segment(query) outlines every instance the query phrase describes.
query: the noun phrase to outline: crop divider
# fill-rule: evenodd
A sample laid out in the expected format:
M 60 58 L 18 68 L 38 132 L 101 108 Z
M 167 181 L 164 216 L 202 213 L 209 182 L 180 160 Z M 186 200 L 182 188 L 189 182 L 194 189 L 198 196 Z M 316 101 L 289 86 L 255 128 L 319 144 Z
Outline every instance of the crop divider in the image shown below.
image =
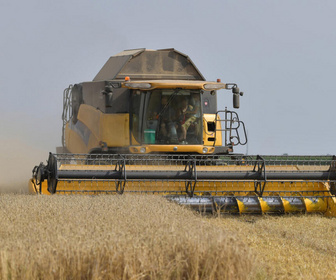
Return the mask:
M 262 197 L 267 181 L 266 169 L 265 160 L 259 155 L 257 155 L 257 157 L 253 170 L 253 172 L 257 172 L 259 175 L 260 179 L 254 181 L 255 193 L 260 197 Z M 256 169 L 257 167 L 257 171 Z
M 186 189 L 186 193 L 187 193 L 189 197 L 193 197 L 195 188 L 197 183 L 197 176 L 196 163 L 196 159 L 193 157 L 189 157 L 189 159 L 186 163 L 184 171 L 188 173 L 190 177 L 190 179 L 185 182 Z
M 117 161 L 116 165 L 115 170 L 116 171 L 121 174 L 121 179 L 115 181 L 116 187 L 116 192 L 119 194 L 123 194 L 125 187 L 127 179 L 126 168 L 126 163 L 125 158 L 124 158 L 120 155 L 119 155 L 121 159 Z

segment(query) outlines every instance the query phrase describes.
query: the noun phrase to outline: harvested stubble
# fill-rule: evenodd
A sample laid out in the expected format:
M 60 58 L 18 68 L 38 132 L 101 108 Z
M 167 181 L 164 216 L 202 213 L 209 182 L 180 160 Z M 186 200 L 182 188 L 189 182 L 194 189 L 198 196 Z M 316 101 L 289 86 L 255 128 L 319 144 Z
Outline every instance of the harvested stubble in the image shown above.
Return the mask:
M 336 279 L 336 219 L 332 218 L 328 218 L 318 215 L 302 215 L 300 216 L 251 216 L 212 218 L 208 219 L 210 223 L 228 230 L 253 250 L 258 263 L 258 267 L 253 278 L 262 279 Z
M 0 199 L 0 278 L 5 279 L 246 279 L 252 276 L 254 265 L 250 250 L 220 226 L 214 226 L 196 213 L 157 197 L 151 196 L 133 196 L 129 195 L 117 196 L 40 196 L 1 194 Z

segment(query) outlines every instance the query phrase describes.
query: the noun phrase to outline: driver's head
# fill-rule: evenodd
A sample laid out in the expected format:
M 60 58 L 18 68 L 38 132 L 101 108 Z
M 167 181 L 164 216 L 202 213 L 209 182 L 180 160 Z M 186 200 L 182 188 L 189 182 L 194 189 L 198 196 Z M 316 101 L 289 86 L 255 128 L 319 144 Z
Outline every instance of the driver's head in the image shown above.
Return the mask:
M 167 95 L 163 95 L 161 98 L 161 103 L 162 105 L 166 105 L 168 102 L 168 96 Z

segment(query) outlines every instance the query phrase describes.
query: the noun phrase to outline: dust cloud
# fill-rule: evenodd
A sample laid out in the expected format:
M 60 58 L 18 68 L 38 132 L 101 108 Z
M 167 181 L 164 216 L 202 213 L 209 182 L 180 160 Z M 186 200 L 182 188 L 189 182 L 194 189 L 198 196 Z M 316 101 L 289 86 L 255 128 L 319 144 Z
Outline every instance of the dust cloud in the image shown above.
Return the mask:
M 48 151 L 42 150 L 27 143 L 20 139 L 7 137 L 7 139 L 0 139 L 0 193 L 28 193 L 28 182 L 31 177 L 33 167 L 41 162 L 45 162 L 48 155 Z

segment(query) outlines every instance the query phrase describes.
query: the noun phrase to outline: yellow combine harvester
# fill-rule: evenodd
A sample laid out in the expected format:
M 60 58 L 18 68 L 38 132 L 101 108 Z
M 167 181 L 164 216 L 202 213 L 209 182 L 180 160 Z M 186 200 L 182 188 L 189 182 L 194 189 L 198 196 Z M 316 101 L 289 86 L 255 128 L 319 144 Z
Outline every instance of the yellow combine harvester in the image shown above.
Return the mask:
M 233 154 L 233 146 L 247 144 L 245 127 L 235 111 L 217 109 L 217 91 L 223 89 L 231 90 L 233 94 L 233 108 L 239 108 L 239 99 L 242 94 L 236 84 L 206 81 L 189 57 L 173 49 L 156 50 L 137 49 L 122 52 L 110 58 L 97 75 L 92 82 L 85 82 L 71 86 L 64 91 L 62 147 L 57 149 L 57 154 L 50 154 L 46 165 L 42 163 L 34 168 L 32 178 L 29 183 L 30 193 L 53 194 L 97 194 L 102 193 L 121 194 L 125 193 L 158 194 L 164 196 L 169 200 L 205 211 L 220 211 L 226 213 L 289 213 L 316 212 L 331 216 L 336 216 L 336 166 L 336 157 L 320 156 L 250 156 Z

